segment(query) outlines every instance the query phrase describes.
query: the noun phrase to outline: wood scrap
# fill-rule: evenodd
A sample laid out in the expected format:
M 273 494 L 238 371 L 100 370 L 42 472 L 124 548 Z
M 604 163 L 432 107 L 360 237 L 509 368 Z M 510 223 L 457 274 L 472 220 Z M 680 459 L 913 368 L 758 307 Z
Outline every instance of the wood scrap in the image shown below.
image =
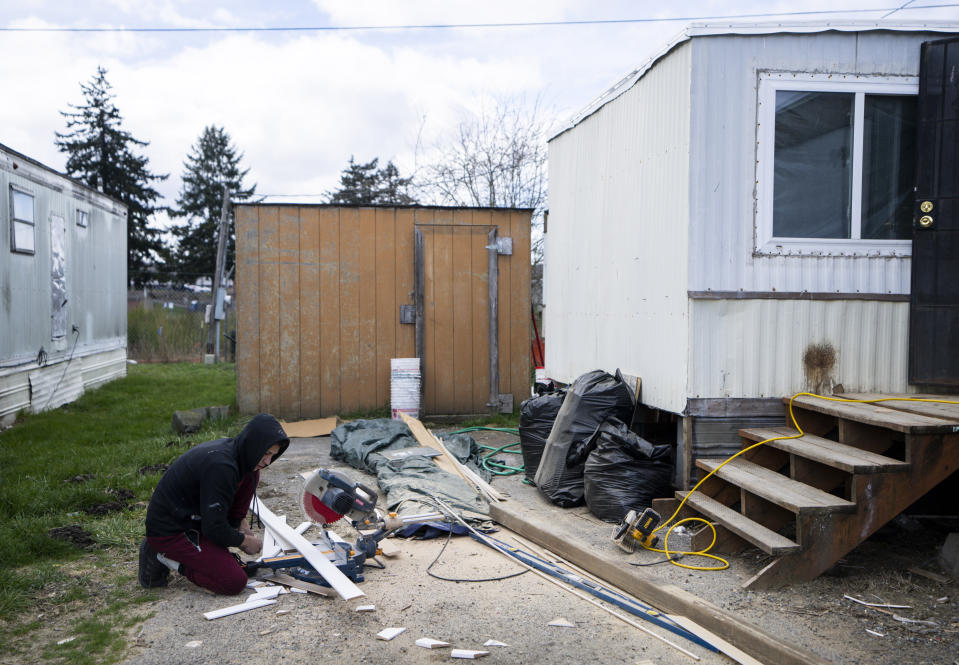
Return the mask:
M 450 643 L 426 637 L 416 639 L 415 644 L 423 648 L 429 649 L 442 648 L 450 646 Z
M 897 609 L 912 609 L 911 606 L 889 604 L 883 603 L 870 603 L 844 594 L 843 598 L 868 607 L 874 608 Z
M 297 579 L 283 573 L 274 573 L 269 579 L 272 581 L 294 589 L 298 589 L 326 597 L 333 597 L 335 592 L 330 588 Z
M 385 641 L 389 641 L 393 639 L 400 634 L 406 631 L 407 627 L 388 627 L 376 634 L 377 638 Z
M 477 492 L 485 496 L 492 501 L 502 501 L 505 497 L 480 478 L 476 473 L 461 463 L 450 453 L 441 440 L 428 430 L 420 421 L 405 414 L 401 413 L 402 418 L 409 428 L 420 445 L 432 448 L 441 452 L 442 456 L 435 458 L 437 465 L 441 468 L 460 477 Z
M 934 572 L 915 567 L 910 567 L 906 571 L 918 575 L 942 584 L 946 584 L 950 582 L 950 578 Z
M 261 600 L 256 600 L 239 604 L 208 612 L 203 615 L 207 620 L 214 620 L 222 617 L 255 609 L 274 604 L 278 601 L 271 599 L 263 599 Z
M 458 659 L 474 659 L 489 655 L 490 651 L 482 651 L 459 649 L 453 649 L 450 653 L 450 657 Z

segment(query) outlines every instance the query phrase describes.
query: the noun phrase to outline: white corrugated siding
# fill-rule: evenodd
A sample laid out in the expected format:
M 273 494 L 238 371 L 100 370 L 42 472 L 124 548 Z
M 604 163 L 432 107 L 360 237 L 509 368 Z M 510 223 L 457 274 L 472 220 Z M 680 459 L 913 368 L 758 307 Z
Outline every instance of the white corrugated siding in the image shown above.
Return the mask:
M 868 257 L 754 256 L 757 117 L 757 84 L 759 71 L 893 75 L 918 75 L 920 42 L 945 37 L 940 33 L 873 32 L 857 33 L 784 34 L 760 36 L 713 36 L 692 38 L 690 234 L 690 290 L 824 292 L 909 294 L 909 258 Z
M 874 301 L 743 300 L 691 300 L 691 325 L 695 341 L 690 347 L 690 397 L 728 398 L 781 397 L 805 390 L 820 390 L 831 386 L 814 385 L 804 370 L 803 358 L 808 347 L 814 344 L 829 344 L 836 352 L 835 368 L 828 375 L 828 384 L 842 384 L 846 392 L 910 392 L 907 381 L 908 303 Z
M 680 45 L 628 91 L 549 144 L 549 214 L 545 276 L 546 370 L 555 378 L 567 381 L 590 369 L 619 369 L 643 377 L 643 402 L 662 409 L 680 412 L 685 406 L 688 323 L 687 294 L 690 45 Z

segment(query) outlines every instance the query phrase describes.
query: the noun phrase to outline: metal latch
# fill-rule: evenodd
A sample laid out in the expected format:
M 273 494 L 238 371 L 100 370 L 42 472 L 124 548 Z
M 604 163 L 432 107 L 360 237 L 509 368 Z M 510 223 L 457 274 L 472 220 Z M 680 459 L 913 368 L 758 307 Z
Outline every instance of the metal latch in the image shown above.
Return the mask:
M 497 237 L 494 245 L 488 245 L 484 247 L 487 249 L 495 249 L 499 255 L 512 255 L 513 251 L 512 237 Z

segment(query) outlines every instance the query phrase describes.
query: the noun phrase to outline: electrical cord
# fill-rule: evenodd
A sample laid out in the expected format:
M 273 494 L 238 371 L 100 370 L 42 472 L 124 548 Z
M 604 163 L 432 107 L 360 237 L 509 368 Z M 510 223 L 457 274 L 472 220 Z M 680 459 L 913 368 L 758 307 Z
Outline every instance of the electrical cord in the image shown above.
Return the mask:
M 427 574 L 433 578 L 445 581 L 458 582 L 488 582 L 501 581 L 519 576 L 529 572 L 525 569 L 516 573 L 498 577 L 473 579 L 455 578 L 444 577 L 432 572 L 433 566 L 438 562 L 451 540 L 452 534 L 452 528 L 451 528 L 443 545 L 438 554 L 426 569 Z
M 797 430 L 796 434 L 769 438 L 746 447 L 729 457 L 703 477 L 684 497 L 671 516 L 652 532 L 656 533 L 667 527 L 662 548 L 643 546 L 647 550 L 666 554 L 667 558 L 674 554 L 701 556 L 719 561 L 719 566 L 697 566 L 671 561 L 676 566 L 692 570 L 711 571 L 723 570 L 729 567 L 729 562 L 721 557 L 708 553 L 717 540 L 717 533 L 711 522 L 702 517 L 689 517 L 673 523 L 672 521 L 679 513 L 690 496 L 708 479 L 729 462 L 743 454 L 772 441 L 796 439 L 806 435 L 803 429 L 799 426 L 793 410 L 793 403 L 797 397 L 804 396 L 841 403 L 859 403 L 872 404 L 888 401 L 902 401 L 949 404 L 959 404 L 959 401 L 937 399 L 892 397 L 869 399 L 855 399 L 830 397 L 807 392 L 798 392 L 791 397 L 788 404 L 788 411 L 793 427 Z M 713 538 L 709 545 L 698 551 L 671 551 L 668 547 L 668 539 L 673 530 L 685 522 L 703 522 L 712 529 Z
M 75 336 L 72 349 L 66 362 L 63 372 L 53 390 L 48 397 L 47 401 L 41 411 L 45 411 L 48 407 L 53 397 L 57 391 L 69 367 L 75 352 L 79 336 L 80 331 L 78 326 L 73 325 L 72 331 Z

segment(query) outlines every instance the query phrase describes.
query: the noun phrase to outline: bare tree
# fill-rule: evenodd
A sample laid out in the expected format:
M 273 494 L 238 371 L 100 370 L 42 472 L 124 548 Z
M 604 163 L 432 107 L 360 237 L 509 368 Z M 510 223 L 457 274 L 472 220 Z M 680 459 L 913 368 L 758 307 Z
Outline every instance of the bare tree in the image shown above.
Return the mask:
M 435 156 L 417 175 L 419 189 L 429 198 L 445 204 L 468 206 L 533 208 L 533 235 L 532 260 L 535 265 L 542 261 L 542 219 L 546 203 L 547 187 L 546 161 L 547 157 L 546 134 L 548 123 L 538 99 L 531 105 L 521 98 L 495 99 L 481 106 L 476 112 L 468 112 L 450 135 L 436 144 L 433 152 Z

